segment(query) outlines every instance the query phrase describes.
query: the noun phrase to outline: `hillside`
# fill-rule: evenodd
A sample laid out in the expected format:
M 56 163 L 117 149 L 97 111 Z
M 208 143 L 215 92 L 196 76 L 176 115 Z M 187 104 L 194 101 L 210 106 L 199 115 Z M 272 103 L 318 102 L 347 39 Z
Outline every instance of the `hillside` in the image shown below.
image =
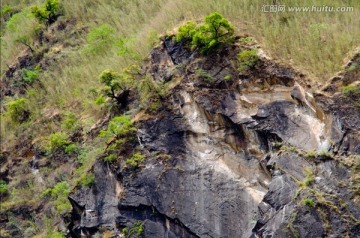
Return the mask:
M 109 1 L 88 0 L 78 1 L 57 0 L 37 1 L 2 1 L 1 10 L 1 98 L 0 237 L 291 237 L 357 237 L 360 232 L 360 193 L 359 189 L 360 143 L 360 31 L 360 3 L 356 1 L 321 1 L 321 5 L 354 7 L 350 12 L 263 12 L 264 5 L 253 1 L 170 1 L 161 0 Z M 278 1 L 280 5 L 297 6 L 296 1 Z M 301 6 L 311 6 L 313 1 L 302 1 Z

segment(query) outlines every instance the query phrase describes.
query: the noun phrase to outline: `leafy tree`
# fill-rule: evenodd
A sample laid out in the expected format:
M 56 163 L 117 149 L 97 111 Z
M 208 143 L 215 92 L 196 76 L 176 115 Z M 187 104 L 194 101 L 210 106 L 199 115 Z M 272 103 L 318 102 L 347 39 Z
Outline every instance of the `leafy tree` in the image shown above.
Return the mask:
M 176 41 L 180 42 L 181 41 L 191 43 L 195 34 L 197 30 L 197 26 L 195 22 L 194 21 L 190 21 L 185 24 L 179 27 L 178 32 L 175 37 Z
M 199 27 L 199 30 L 194 34 L 193 39 L 193 44 L 199 47 L 202 53 L 206 53 L 222 44 L 232 42 L 234 34 L 234 28 L 219 12 L 215 12 L 205 17 L 205 23 Z
M 103 71 L 100 76 L 101 81 L 104 86 L 102 90 L 103 95 L 104 95 L 112 99 L 118 103 L 116 104 L 123 106 L 127 104 L 127 98 L 130 92 L 131 83 L 132 79 L 130 75 L 128 73 L 124 72 L 121 74 L 115 71 L 109 69 L 104 71 Z
M 50 25 L 56 21 L 59 16 L 63 15 L 63 7 L 60 1 L 61 0 L 46 0 L 45 4 L 42 6 L 36 6 L 32 7 L 32 13 L 39 22 L 44 23 L 47 25 Z
M 16 43 L 22 44 L 29 48 L 31 52 L 34 52 L 34 50 L 32 46 L 32 41 L 31 37 L 27 35 L 22 35 L 24 36 L 21 36 L 16 39 L 15 40 Z
M 205 17 L 204 23 L 199 25 L 192 21 L 188 22 L 184 25 L 179 27 L 178 34 L 174 37 L 178 41 L 182 41 L 186 43 L 190 43 L 191 49 L 199 48 L 201 53 L 205 54 L 216 48 L 222 44 L 224 44 L 232 42 L 234 38 L 234 28 L 219 12 L 215 12 Z

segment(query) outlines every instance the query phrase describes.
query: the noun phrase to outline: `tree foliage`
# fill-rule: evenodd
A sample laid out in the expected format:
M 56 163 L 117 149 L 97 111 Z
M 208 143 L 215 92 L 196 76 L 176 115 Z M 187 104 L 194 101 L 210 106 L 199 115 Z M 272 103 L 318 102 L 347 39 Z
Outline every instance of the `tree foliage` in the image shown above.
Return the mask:
M 46 0 L 45 4 L 42 6 L 36 6 L 32 7 L 32 13 L 39 22 L 44 23 L 47 25 L 51 25 L 53 23 L 57 20 L 59 16 L 63 15 L 63 7 L 60 1 L 61 0 Z
M 132 79 L 131 75 L 124 71 L 123 73 L 119 73 L 113 70 L 108 69 L 104 71 L 103 71 L 100 76 L 101 83 L 104 85 L 101 91 L 103 95 L 108 97 L 117 102 L 118 105 L 124 106 L 127 102 L 127 98 L 130 92 L 131 82 L 132 84 Z
M 199 25 L 192 21 L 187 22 L 185 25 L 179 27 L 178 34 L 174 37 L 178 41 L 182 41 L 186 43 L 189 43 L 192 49 L 199 48 L 201 53 L 205 54 L 215 49 L 221 45 L 229 43 L 233 41 L 234 37 L 234 28 L 219 12 L 215 12 L 205 17 L 204 23 Z

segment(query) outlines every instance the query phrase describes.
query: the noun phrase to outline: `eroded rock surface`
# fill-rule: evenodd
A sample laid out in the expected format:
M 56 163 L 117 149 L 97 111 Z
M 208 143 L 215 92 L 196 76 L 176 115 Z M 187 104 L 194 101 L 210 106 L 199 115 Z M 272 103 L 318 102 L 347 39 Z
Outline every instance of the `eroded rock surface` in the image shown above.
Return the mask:
M 344 96 L 319 93 L 314 97 L 307 91 L 305 76 L 289 68 L 274 63 L 267 59 L 260 59 L 249 72 L 238 72 L 236 55 L 247 47 L 236 44 L 222 49 L 212 55 L 203 57 L 168 38 L 163 40 L 162 45 L 154 49 L 145 70 L 156 81 L 169 81 L 181 76 L 181 82 L 171 90 L 160 112 L 137 122 L 139 142 L 147 156 L 143 167 L 133 170 L 98 162 L 95 166 L 96 183 L 91 189 L 74 192 L 70 197 L 74 207 L 73 220 L 71 224 L 72 236 L 90 235 L 104 227 L 120 235 L 122 227 L 130 227 L 139 219 L 144 225 L 143 237 L 333 237 L 349 236 L 356 237 L 359 233 L 360 208 L 348 184 L 352 176 L 348 167 L 339 165 L 344 156 L 360 154 L 359 138 L 360 113 L 356 105 L 346 103 Z M 290 95 L 296 82 L 308 95 L 307 104 L 300 103 Z

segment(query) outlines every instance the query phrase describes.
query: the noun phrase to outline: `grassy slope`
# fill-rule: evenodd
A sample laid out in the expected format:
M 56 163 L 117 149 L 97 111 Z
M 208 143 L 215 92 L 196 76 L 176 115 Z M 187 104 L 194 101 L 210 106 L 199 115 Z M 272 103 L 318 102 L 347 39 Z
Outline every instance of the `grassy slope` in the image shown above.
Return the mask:
M 340 1 L 348 3 L 344 4 L 335 3 L 331 0 L 314 1 L 310 0 L 300 1 L 282 0 L 283 4 L 305 6 L 318 5 L 344 5 L 353 6 L 356 10 L 351 13 L 289 13 L 273 14 L 261 12 L 262 1 L 245 0 L 241 1 L 237 0 L 137 0 L 132 1 L 126 0 L 63 0 L 66 12 L 64 19 L 77 18 L 76 28 L 90 30 L 99 25 L 108 24 L 114 29 L 113 38 L 131 38 L 130 46 L 142 59 L 147 57 L 158 35 L 171 30 L 176 26 L 187 20 L 200 18 L 215 10 L 220 12 L 233 23 L 238 34 L 250 34 L 276 59 L 294 65 L 321 82 L 325 81 L 341 68 L 348 53 L 360 44 L 360 4 L 359 0 Z M 127 55 L 120 56 L 114 43 L 110 43 L 96 53 L 88 53 L 86 44 L 63 52 L 67 57 L 40 74 L 40 79 L 45 88 L 30 88 L 25 96 L 28 100 L 33 120 L 20 126 L 12 124 L 6 114 L 1 117 L 1 140 L 3 148 L 10 149 L 18 139 L 29 134 L 35 139 L 45 137 L 51 133 L 61 130 L 61 126 L 55 123 L 38 123 L 44 110 L 56 110 L 61 113 L 72 112 L 76 114 L 85 130 L 90 128 L 95 121 L 104 116 L 106 110 L 96 105 L 91 90 L 100 86 L 98 76 L 104 69 L 111 68 L 119 71 L 130 64 L 138 64 L 142 61 L 129 59 Z M 13 63 L 25 47 L 13 42 L 18 36 L 25 35 L 30 36 L 37 25 L 36 20 L 28 18 L 29 12 L 28 6 L 43 1 L 5 0 L 1 4 L 9 4 L 23 12 L 6 23 L 1 39 L 1 76 L 7 67 Z M 31 202 L 32 194 L 40 193 L 46 188 L 33 186 L 31 190 L 14 190 L 11 201 L 20 203 L 25 201 Z M 91 162 L 100 152 L 94 149 L 102 143 L 96 141 L 92 144 L 84 145 L 87 156 Z M 52 173 L 59 174 L 68 168 L 60 168 Z M 55 175 L 46 183 L 54 185 Z M 86 33 L 79 36 L 86 42 Z M 6 97 L 5 101 L 12 100 Z M 81 168 L 85 171 L 90 168 Z

